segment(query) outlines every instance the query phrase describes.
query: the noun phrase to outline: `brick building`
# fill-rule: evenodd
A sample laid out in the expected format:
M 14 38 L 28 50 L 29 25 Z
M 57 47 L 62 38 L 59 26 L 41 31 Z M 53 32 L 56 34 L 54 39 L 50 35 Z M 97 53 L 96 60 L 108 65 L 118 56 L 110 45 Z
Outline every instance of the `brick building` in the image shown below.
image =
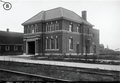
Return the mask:
M 42 11 L 31 18 L 23 23 L 22 24 L 24 27 L 24 39 L 23 37 L 24 45 L 24 54 L 28 54 L 43 55 L 60 55 L 64 54 L 69 55 L 69 54 L 74 55 L 84 55 L 86 52 L 89 56 L 90 55 L 94 54 L 92 53 L 99 54 L 99 30 L 92 28 L 94 26 L 88 22 L 86 18 L 86 11 L 82 11 L 82 17 L 81 17 L 74 12 L 64 8 L 60 7 L 57 8 L 45 11 Z
M 14 32 L 10 32 L 8 28 L 7 31 L 0 31 L 0 55 L 15 55 L 18 54 L 16 55 L 23 54 L 23 33 Z

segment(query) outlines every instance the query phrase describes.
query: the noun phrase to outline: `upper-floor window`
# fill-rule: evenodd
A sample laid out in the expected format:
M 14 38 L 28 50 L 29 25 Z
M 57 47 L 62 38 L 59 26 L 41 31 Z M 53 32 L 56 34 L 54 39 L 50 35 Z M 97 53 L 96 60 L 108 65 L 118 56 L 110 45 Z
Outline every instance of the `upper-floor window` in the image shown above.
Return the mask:
M 38 26 L 39 25 L 35 24 L 35 32 L 38 32 Z
M 31 27 L 32 33 L 35 33 L 34 26 L 32 24 Z
M 73 23 L 69 24 L 69 31 L 72 32 L 73 30 L 73 24 L 71 24 Z
M 73 38 L 71 38 L 73 37 L 69 38 L 69 50 L 73 50 Z
M 54 31 L 54 25 L 52 21 L 51 24 L 51 31 Z
M 82 33 L 83 29 L 81 24 L 80 27 L 80 33 Z
M 80 30 L 80 25 L 78 25 L 77 27 L 77 31 L 79 34 Z
M 18 50 L 18 46 L 14 46 L 14 50 L 17 51 Z
M 31 31 L 31 29 L 29 25 L 28 25 L 27 29 L 27 33 L 30 33 Z
M 87 32 L 89 35 L 89 28 L 87 28 Z
M 59 30 L 59 24 L 56 20 L 55 26 L 55 30 Z
M 8 51 L 10 50 L 10 46 L 5 46 L 5 50 Z
M 50 31 L 50 28 L 48 23 L 46 23 L 46 32 Z

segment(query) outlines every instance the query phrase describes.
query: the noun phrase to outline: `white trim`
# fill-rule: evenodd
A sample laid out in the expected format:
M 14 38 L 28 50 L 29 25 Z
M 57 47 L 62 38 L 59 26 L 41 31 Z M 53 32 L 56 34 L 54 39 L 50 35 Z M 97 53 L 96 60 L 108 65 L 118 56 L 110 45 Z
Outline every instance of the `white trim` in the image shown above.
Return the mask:
M 1 45 L 20 45 L 20 46 L 24 44 L 0 44 Z
M 39 38 L 34 38 L 30 39 L 26 39 L 26 41 L 35 41 L 41 39 Z
M 35 53 L 35 55 L 39 55 L 41 53 Z
M 45 55 L 62 55 L 62 53 L 45 53 Z
M 45 51 L 59 51 L 59 49 L 45 49 Z

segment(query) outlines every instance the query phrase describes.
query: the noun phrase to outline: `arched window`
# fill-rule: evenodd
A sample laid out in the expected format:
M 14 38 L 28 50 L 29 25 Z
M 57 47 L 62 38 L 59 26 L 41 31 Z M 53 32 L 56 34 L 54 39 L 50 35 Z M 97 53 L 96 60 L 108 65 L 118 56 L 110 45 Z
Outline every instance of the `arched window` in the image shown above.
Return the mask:
M 51 31 L 54 31 L 54 25 L 52 21 L 51 24 Z
M 59 30 L 59 24 L 56 20 L 55 27 L 55 31 L 58 30 Z
M 28 25 L 27 29 L 27 33 L 30 33 L 30 26 Z
M 69 24 L 69 31 L 72 32 L 73 30 L 73 24 L 71 24 L 73 23 Z
M 58 45 L 59 46 L 58 40 L 59 42 L 58 36 L 56 36 L 55 41 L 55 49 L 59 49 Z
M 73 38 L 71 36 L 69 39 L 69 50 L 73 50 Z
M 14 51 L 17 51 L 18 50 L 18 46 L 14 46 Z
M 35 32 L 38 32 L 38 26 L 39 25 L 35 24 Z
M 46 23 L 46 32 L 49 32 L 49 25 L 50 24 Z
M 5 50 L 8 51 L 10 50 L 10 46 L 5 46 Z
M 31 29 L 32 33 L 35 33 L 34 27 L 35 26 L 31 25 Z
M 47 36 L 46 39 L 46 49 L 49 49 L 49 40 Z
M 55 38 L 51 37 L 51 49 L 54 49 L 54 39 Z

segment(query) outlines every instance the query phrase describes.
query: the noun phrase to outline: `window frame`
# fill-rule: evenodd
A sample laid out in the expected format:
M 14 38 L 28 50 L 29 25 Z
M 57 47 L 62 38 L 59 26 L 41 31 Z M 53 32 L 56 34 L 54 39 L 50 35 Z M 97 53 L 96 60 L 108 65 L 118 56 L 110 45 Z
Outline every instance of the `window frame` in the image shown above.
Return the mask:
M 73 52 L 73 38 L 71 36 L 69 39 L 69 50 L 72 50 Z
M 46 49 L 49 49 L 49 39 L 50 38 L 46 37 Z
M 56 50 L 59 49 L 59 40 L 58 36 L 56 36 L 55 41 L 55 48 Z
M 14 51 L 17 51 L 18 50 L 18 46 L 14 46 Z
M 5 46 L 5 50 L 8 51 L 10 50 L 10 46 Z

